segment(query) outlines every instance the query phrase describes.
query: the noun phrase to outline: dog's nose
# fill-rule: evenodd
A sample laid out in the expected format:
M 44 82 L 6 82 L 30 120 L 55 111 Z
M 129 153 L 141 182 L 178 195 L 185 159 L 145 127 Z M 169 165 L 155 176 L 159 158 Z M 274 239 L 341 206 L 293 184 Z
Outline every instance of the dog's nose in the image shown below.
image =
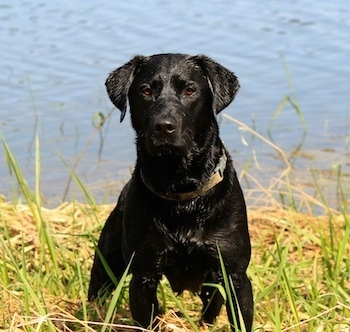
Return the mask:
M 168 119 L 159 119 L 154 125 L 154 132 L 159 135 L 162 136 L 168 136 L 172 134 L 176 131 L 176 122 Z

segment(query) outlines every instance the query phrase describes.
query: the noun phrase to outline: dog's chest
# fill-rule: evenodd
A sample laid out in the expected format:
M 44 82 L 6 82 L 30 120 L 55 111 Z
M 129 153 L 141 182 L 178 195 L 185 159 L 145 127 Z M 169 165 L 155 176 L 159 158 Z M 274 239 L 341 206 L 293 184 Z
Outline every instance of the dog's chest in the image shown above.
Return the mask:
M 174 291 L 180 293 L 186 289 L 195 292 L 199 291 L 206 275 L 211 266 L 213 257 L 207 247 L 203 244 L 199 242 L 197 243 L 191 242 L 181 243 L 179 242 L 174 244 L 166 250 L 165 257 L 164 273 L 167 277 Z
M 181 227 L 168 233 L 166 237 L 164 255 L 163 260 L 164 264 L 163 268 L 163 272 L 167 277 L 174 291 L 180 293 L 186 289 L 195 292 L 199 291 L 208 271 L 217 265 L 217 252 L 212 244 L 205 240 L 205 233 L 203 229 L 199 228 L 192 229 L 192 228 Z

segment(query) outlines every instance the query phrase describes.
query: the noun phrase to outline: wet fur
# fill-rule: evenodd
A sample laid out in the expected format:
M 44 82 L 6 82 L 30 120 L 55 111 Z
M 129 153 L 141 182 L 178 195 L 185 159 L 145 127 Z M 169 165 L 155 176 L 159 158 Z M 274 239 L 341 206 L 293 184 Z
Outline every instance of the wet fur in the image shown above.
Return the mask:
M 156 289 L 163 274 L 167 277 L 174 291 L 180 293 L 186 289 L 199 294 L 203 302 L 203 321 L 212 323 L 218 315 L 224 300 L 214 287 L 202 286 L 203 283 L 221 282 L 222 278 L 217 249 L 218 245 L 226 267 L 227 273 L 231 276 L 247 330 L 251 330 L 252 325 L 253 305 L 251 285 L 246 273 L 251 251 L 244 198 L 230 157 L 219 137 L 216 115 L 233 100 L 239 87 L 237 77 L 224 67 L 205 56 L 192 56 L 180 54 L 163 54 L 149 57 L 138 56 L 111 73 L 106 82 L 107 90 L 111 100 L 121 112 L 121 122 L 124 117 L 129 101 L 132 124 L 136 134 L 137 160 L 132 177 L 121 193 L 117 205 L 107 220 L 98 243 L 99 250 L 117 278 L 121 277 L 130 258 L 134 254 L 130 270 L 133 276 L 129 288 L 131 314 L 135 321 L 145 327 L 150 325 L 153 315 L 158 313 Z M 194 199 L 182 201 L 167 200 L 161 197 L 195 190 L 209 179 L 224 150 L 228 158 L 222 181 L 204 194 Z M 96 298 L 101 289 L 112 290 L 115 286 L 104 269 L 100 256 L 96 253 L 92 270 L 88 296 L 90 300 Z M 233 314 L 227 305 L 229 320 L 233 324 Z M 189 88 L 195 91 L 187 96 Z

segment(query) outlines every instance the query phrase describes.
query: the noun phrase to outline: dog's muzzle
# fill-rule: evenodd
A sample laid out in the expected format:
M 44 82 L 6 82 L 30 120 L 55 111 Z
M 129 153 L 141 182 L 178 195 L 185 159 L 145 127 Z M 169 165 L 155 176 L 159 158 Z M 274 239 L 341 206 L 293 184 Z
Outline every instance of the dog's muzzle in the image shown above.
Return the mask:
M 182 124 L 181 119 L 168 115 L 170 116 L 159 116 L 155 118 L 148 131 L 146 146 L 149 153 L 153 155 L 172 155 L 170 154 L 186 156 L 191 148 L 192 144 L 191 140 L 188 139 L 188 134 L 182 132 Z

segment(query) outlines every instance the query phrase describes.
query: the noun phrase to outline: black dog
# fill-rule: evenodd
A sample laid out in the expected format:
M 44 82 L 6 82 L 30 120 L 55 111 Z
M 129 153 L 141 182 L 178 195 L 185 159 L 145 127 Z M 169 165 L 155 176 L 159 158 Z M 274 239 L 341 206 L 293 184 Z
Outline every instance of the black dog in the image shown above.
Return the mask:
M 180 293 L 185 289 L 199 293 L 203 303 L 203 321 L 212 323 L 218 315 L 224 299 L 216 289 L 202 283 L 217 283 L 222 281 L 218 249 L 223 257 L 226 273 L 231 277 L 238 302 L 234 304 L 234 313 L 227 304 L 229 318 L 232 325 L 240 307 L 246 328 L 250 332 L 252 325 L 253 305 L 251 285 L 246 273 L 251 251 L 244 198 L 230 157 L 218 135 L 216 115 L 233 100 L 239 87 L 238 80 L 232 72 L 205 56 L 192 56 L 180 54 L 163 54 L 148 57 L 138 56 L 110 74 L 106 82 L 108 94 L 115 106 L 121 110 L 121 122 L 125 116 L 128 99 L 132 123 L 136 133 L 137 160 L 133 176 L 121 193 L 118 203 L 106 222 L 98 244 L 100 254 L 96 253 L 92 270 L 88 296 L 92 301 L 101 289 L 114 286 L 102 263 L 101 254 L 117 278 L 122 275 L 129 260 L 133 257 L 130 269 L 132 276 L 129 292 L 131 312 L 134 320 L 145 327 L 150 326 L 152 317 L 158 313 L 158 302 L 156 296 L 157 285 L 163 274 L 167 277 L 174 291 Z

